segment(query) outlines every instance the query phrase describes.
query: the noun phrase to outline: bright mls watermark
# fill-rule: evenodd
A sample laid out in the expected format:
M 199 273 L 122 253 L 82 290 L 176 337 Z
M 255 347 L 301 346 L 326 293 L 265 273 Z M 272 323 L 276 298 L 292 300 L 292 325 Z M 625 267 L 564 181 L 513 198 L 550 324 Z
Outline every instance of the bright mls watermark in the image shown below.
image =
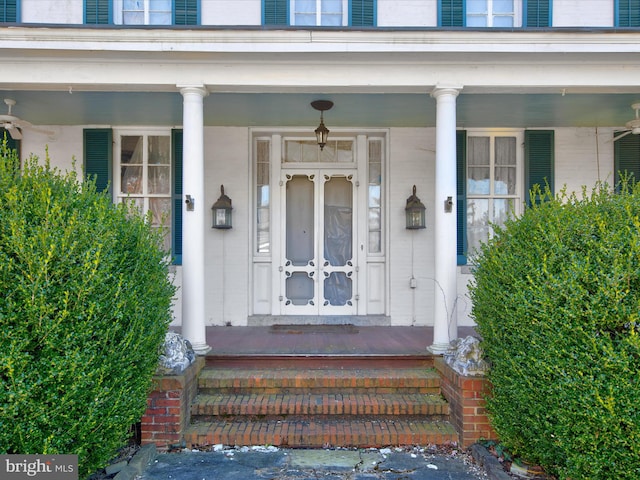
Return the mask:
M 0 455 L 0 478 L 3 480 L 27 480 L 31 479 L 42 480 L 78 480 L 78 455 L 16 455 Z

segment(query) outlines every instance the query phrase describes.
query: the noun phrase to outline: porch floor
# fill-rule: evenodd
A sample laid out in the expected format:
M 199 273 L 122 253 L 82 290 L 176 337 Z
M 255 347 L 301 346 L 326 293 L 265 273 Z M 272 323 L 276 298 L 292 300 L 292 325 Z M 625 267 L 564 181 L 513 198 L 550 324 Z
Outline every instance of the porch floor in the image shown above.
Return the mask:
M 212 348 L 210 353 L 216 355 L 243 356 L 260 355 L 289 356 L 346 356 L 350 355 L 363 356 L 402 356 L 425 355 L 427 346 L 433 343 L 433 327 L 413 326 L 400 326 L 306 325 L 271 326 L 269 327 L 206 327 L 207 344 Z M 474 327 L 458 327 L 458 337 L 464 338 L 469 335 L 476 335 Z

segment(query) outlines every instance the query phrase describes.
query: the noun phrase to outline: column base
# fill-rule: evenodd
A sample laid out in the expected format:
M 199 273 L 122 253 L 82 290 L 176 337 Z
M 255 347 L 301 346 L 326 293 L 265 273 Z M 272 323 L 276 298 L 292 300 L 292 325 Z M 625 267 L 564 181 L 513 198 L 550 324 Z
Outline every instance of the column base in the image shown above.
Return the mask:
M 435 355 L 441 355 L 445 353 L 449 348 L 449 344 L 447 343 L 435 343 L 425 349 L 427 350 L 427 351 Z
M 196 354 L 197 355 L 202 356 L 206 355 L 210 350 L 211 352 L 211 347 L 208 345 L 204 343 L 200 344 L 192 344 L 192 348 Z

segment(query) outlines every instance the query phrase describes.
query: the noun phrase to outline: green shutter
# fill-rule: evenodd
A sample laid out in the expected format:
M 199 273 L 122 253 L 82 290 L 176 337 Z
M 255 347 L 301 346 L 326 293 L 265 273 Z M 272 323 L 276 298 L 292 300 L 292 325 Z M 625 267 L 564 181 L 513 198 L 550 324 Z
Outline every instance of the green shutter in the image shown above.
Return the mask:
M 0 0 L 0 23 L 16 23 L 18 20 L 18 0 Z
M 19 157 L 20 153 L 20 141 L 12 138 L 9 132 L 3 128 L 0 128 L 0 142 L 1 144 L 6 136 L 7 143 L 7 147 L 11 150 L 16 150 Z
M 110 0 L 85 0 L 84 7 L 84 24 L 110 24 Z
M 616 20 L 617 18 L 616 26 L 623 27 L 640 27 L 640 0 L 617 0 L 616 9 Z
M 175 25 L 198 25 L 198 0 L 174 0 L 174 7 L 173 12 Z
M 84 172 L 85 178 L 94 178 L 97 190 L 111 194 L 112 162 L 112 133 L 111 129 L 84 129 Z
M 172 145 L 173 157 L 172 161 L 173 169 L 173 186 L 172 197 L 173 201 L 172 216 L 172 255 L 174 259 L 174 263 L 178 265 L 182 264 L 182 204 L 183 182 L 183 131 L 175 128 L 172 132 Z
M 634 183 L 640 180 L 640 135 L 628 134 L 614 142 L 614 184 L 618 190 L 621 178 L 627 178 Z M 620 132 L 615 133 L 620 134 Z
M 20 140 L 13 139 L 10 135 L 8 131 L 3 128 L 0 128 L 0 143 L 1 145 L 5 138 L 6 138 L 7 143 L 6 143 L 8 150 L 15 150 L 17 154 L 18 158 L 20 158 Z M 18 171 L 20 168 L 20 163 L 14 166 Z
M 466 207 L 467 203 L 466 198 L 466 131 L 460 130 L 456 132 L 456 171 L 457 199 L 456 203 L 457 221 L 457 259 L 458 265 L 465 265 L 467 262 L 466 255 L 467 251 L 466 230 L 467 225 L 466 212 Z
M 525 199 L 527 204 L 531 206 L 532 200 L 530 197 L 530 192 L 534 185 L 539 185 L 543 191 L 548 183 L 551 193 L 554 193 L 554 131 L 550 130 L 525 130 Z
M 281 25 L 285 26 L 289 24 L 288 17 L 289 17 L 288 8 L 289 0 L 263 0 L 263 25 Z
M 375 0 L 351 0 L 350 5 L 351 12 L 350 25 L 354 27 L 369 26 L 375 26 Z
M 524 7 L 523 11 L 524 15 L 523 22 L 523 26 L 528 27 L 551 27 L 551 11 L 550 0 L 524 0 Z
M 439 26 L 447 27 L 456 26 L 464 26 L 464 16 L 465 18 L 464 4 L 463 0 L 439 0 Z

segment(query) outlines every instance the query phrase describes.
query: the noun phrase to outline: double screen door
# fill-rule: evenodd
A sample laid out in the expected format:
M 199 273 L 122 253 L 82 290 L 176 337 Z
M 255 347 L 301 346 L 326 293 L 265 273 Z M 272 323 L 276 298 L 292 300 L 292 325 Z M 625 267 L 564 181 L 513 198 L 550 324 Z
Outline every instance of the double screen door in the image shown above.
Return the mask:
M 355 170 L 347 169 L 282 170 L 281 187 L 282 211 L 285 215 L 283 224 L 285 231 L 282 237 L 282 256 L 280 264 L 281 280 L 280 290 L 283 313 L 297 315 L 351 315 L 357 312 L 357 263 L 354 257 L 356 253 L 356 179 Z

